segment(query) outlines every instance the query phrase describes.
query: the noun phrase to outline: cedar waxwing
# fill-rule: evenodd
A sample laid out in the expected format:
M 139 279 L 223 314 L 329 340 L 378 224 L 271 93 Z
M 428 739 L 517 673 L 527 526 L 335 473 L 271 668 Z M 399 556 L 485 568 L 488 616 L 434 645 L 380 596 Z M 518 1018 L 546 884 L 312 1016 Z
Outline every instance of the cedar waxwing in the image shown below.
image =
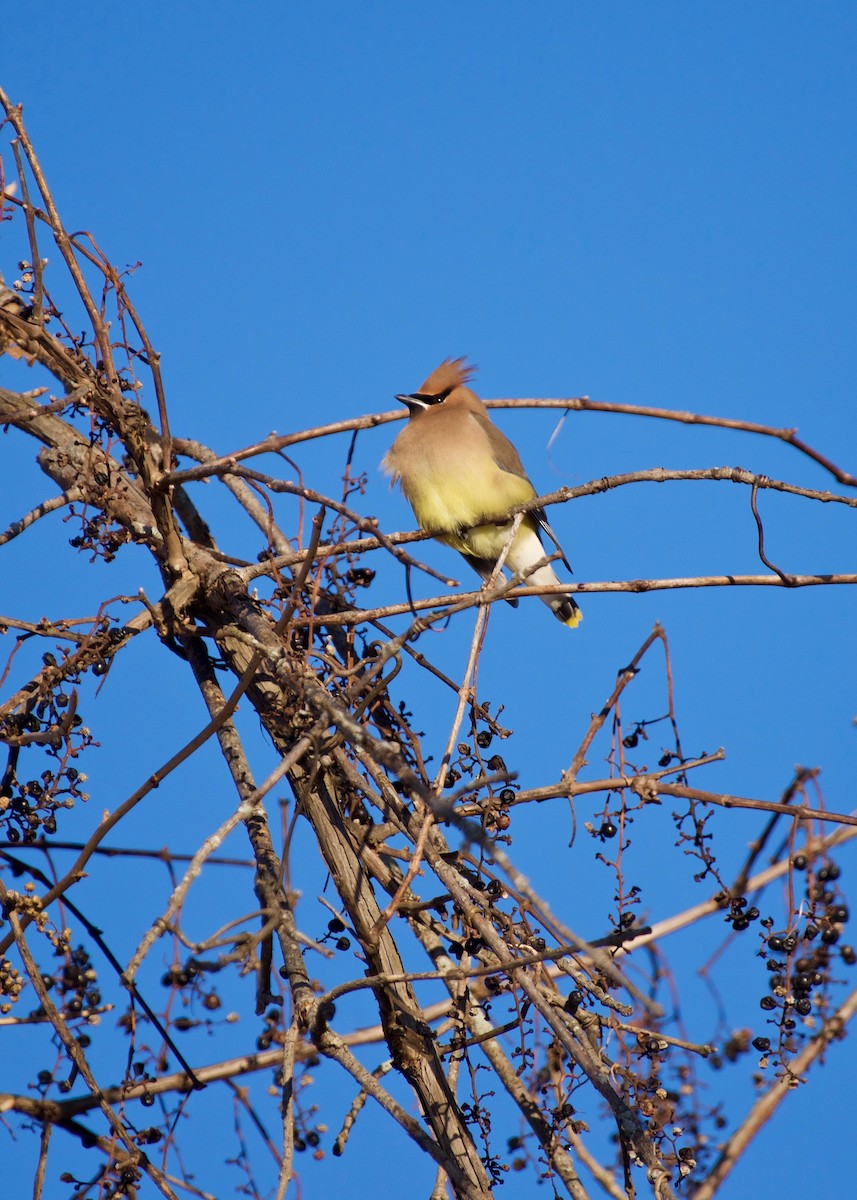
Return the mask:
M 421 528 L 458 551 L 483 579 L 489 578 L 508 540 L 512 519 L 502 520 L 513 506 L 537 497 L 514 446 L 492 422 L 485 406 L 466 385 L 475 371 L 462 358 L 443 361 L 414 394 L 395 396 L 409 408 L 409 421 L 384 457 L 382 467 L 400 484 Z M 540 534 L 540 526 L 555 545 L 567 567 L 571 570 L 542 508 L 525 513 L 504 562 L 512 572 L 524 574 L 526 583 L 538 586 L 561 583 L 550 564 L 528 573 L 528 568 L 545 556 Z M 574 628 L 583 617 L 573 596 L 546 594 L 540 597 L 563 623 Z

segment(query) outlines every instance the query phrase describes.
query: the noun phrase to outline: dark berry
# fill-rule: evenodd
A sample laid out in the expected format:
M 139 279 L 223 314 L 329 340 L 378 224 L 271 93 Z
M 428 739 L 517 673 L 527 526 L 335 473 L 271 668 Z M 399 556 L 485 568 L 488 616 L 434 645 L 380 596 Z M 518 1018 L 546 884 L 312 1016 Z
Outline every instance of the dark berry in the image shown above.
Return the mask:
M 346 578 L 357 587 L 369 587 L 375 576 L 375 571 L 368 568 L 359 567 L 349 570 L 346 574 Z

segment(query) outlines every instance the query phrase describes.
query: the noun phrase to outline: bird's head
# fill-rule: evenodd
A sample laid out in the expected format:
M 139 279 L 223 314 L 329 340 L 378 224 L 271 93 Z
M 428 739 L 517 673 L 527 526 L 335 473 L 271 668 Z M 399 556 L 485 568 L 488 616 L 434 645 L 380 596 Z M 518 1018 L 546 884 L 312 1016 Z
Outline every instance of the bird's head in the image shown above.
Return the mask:
M 475 373 L 475 366 L 468 364 L 465 357 L 454 359 L 445 359 L 428 377 L 415 393 L 397 395 L 395 399 L 407 406 L 411 416 L 449 402 L 465 401 L 470 398 L 476 399 L 474 395 L 466 386 Z

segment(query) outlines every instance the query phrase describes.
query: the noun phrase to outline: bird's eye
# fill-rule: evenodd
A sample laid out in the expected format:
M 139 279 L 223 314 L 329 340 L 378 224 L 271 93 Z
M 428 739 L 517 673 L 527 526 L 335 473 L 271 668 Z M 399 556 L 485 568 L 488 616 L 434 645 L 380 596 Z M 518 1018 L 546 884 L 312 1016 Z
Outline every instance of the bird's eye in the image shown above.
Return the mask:
M 449 395 L 454 388 L 450 387 L 439 393 L 435 394 L 418 394 L 420 400 L 427 404 L 441 404 Z

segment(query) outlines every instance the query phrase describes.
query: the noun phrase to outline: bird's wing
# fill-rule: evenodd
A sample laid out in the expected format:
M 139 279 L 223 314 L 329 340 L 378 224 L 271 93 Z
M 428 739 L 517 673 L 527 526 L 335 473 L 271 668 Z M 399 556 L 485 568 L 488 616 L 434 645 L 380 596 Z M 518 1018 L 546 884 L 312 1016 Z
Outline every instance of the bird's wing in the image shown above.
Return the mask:
M 479 421 L 488 439 L 494 461 L 500 469 L 527 480 L 526 472 L 516 449 L 511 442 L 493 422 L 486 417 Z
M 548 521 L 544 509 L 539 508 L 531 511 L 539 525 L 553 543 L 560 555 L 562 561 L 570 573 L 574 573 L 566 557 L 562 547 Z
M 490 443 L 495 463 L 501 469 L 527 481 L 532 489 L 533 497 L 538 494 L 528 478 L 517 450 L 508 438 L 489 419 L 482 423 Z M 569 572 L 573 571 L 558 540 L 549 523 L 544 508 L 531 510 L 534 519 L 556 548 Z

